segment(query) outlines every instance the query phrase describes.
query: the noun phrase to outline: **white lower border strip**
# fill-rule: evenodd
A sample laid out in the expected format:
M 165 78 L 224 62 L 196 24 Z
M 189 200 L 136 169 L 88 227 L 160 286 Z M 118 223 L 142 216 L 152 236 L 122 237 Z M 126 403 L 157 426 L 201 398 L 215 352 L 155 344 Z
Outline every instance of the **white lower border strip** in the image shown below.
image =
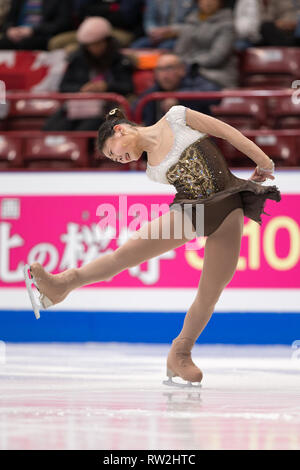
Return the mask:
M 186 288 L 179 289 L 157 288 L 107 288 L 103 287 L 95 288 L 84 287 L 74 291 L 60 304 L 54 306 L 49 310 L 95 311 L 170 312 L 186 312 L 193 301 L 196 293 L 196 289 Z M 300 313 L 300 289 L 243 289 L 229 288 L 224 290 L 216 306 L 215 312 L 246 312 L 283 312 Z M 31 310 L 31 305 L 25 288 L 0 288 L 0 310 Z
M 144 172 L 94 172 L 83 171 L 83 172 L 53 173 L 41 172 L 29 173 L 17 172 L 0 174 L 0 196 L 15 195 L 13 196 L 29 195 L 94 195 L 143 194 L 157 195 L 160 194 L 175 194 L 175 188 L 171 185 L 158 183 L 150 180 Z M 298 194 L 299 188 L 300 172 L 296 170 L 290 171 L 286 169 L 285 171 L 277 170 L 275 176 L 275 180 L 267 180 L 262 185 L 274 185 L 278 186 L 282 193 L 289 194 L 293 193 Z M 232 173 L 236 176 L 247 180 L 252 174 L 256 165 L 249 160 L 250 169 L 241 170 L 231 169 Z

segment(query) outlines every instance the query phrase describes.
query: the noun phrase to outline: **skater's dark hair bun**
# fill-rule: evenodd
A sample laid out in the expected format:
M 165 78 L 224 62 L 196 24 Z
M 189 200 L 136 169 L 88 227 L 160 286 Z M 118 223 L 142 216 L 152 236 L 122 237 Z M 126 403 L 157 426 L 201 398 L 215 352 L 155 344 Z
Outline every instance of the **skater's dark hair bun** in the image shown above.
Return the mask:
M 105 120 L 99 128 L 97 142 L 98 150 L 102 152 L 106 139 L 114 135 L 114 126 L 118 124 L 128 124 L 132 126 L 136 126 L 136 123 L 129 121 L 123 111 L 119 108 L 114 108 L 105 116 Z
M 107 115 L 106 113 L 105 120 L 107 121 L 115 119 L 121 120 L 122 119 L 126 119 L 126 117 L 122 110 L 119 108 L 113 108 Z

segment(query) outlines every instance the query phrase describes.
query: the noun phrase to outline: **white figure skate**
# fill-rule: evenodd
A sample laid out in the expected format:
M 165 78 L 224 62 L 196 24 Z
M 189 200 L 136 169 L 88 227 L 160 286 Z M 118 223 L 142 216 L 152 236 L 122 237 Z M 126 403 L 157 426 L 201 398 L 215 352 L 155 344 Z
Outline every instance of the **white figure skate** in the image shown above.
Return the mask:
M 178 376 L 173 374 L 173 372 L 167 368 L 167 372 L 168 380 L 164 380 L 162 383 L 167 386 L 191 389 L 200 389 L 202 386 L 202 384 L 198 382 L 194 382 L 187 381 L 186 383 L 182 383 L 174 382 L 172 379 L 172 377 Z
M 46 309 L 54 304 L 48 297 L 43 294 L 39 293 L 39 298 L 37 298 L 36 291 L 33 290 L 32 285 L 33 283 L 39 292 L 40 292 L 36 281 L 32 273 L 29 265 L 25 263 L 24 270 L 24 275 L 26 287 L 32 306 L 36 319 L 40 319 L 40 309 Z

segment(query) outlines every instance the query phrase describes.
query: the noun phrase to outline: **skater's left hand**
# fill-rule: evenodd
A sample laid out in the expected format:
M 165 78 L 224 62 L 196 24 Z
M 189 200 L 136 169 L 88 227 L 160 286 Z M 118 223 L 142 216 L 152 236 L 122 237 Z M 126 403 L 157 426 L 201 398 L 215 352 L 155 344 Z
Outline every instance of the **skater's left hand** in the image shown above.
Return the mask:
M 257 166 L 249 179 L 250 180 L 256 182 L 263 182 L 267 180 L 268 179 L 274 180 L 276 176 L 272 175 L 272 172 L 268 172 L 258 171 Z

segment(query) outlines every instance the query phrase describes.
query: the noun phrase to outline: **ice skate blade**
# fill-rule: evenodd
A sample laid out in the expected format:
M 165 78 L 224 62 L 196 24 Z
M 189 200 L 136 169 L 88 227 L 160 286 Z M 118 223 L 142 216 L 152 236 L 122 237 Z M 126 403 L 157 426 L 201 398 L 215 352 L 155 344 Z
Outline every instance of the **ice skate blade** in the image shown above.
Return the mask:
M 24 274 L 27 291 L 29 295 L 32 306 L 36 319 L 40 319 L 40 309 L 46 309 L 55 304 L 44 294 L 39 293 L 39 304 L 32 288 L 32 283 L 35 285 L 39 292 L 38 286 L 35 279 L 33 275 L 29 276 L 28 271 L 30 271 L 30 267 L 27 263 L 24 267 Z
M 168 386 L 181 388 L 188 389 L 198 389 L 202 387 L 202 384 L 200 383 L 193 384 L 192 382 L 188 381 L 186 382 L 188 383 L 179 383 L 172 381 L 172 377 L 169 377 L 168 380 L 165 380 L 162 382 L 163 384 Z
M 32 289 L 32 283 L 33 281 L 36 286 L 35 281 L 29 277 L 28 271 L 30 270 L 30 266 L 27 264 L 25 264 L 24 269 L 24 275 L 26 288 L 31 302 L 32 306 L 36 319 L 40 318 L 39 306 L 36 300 L 34 293 Z

